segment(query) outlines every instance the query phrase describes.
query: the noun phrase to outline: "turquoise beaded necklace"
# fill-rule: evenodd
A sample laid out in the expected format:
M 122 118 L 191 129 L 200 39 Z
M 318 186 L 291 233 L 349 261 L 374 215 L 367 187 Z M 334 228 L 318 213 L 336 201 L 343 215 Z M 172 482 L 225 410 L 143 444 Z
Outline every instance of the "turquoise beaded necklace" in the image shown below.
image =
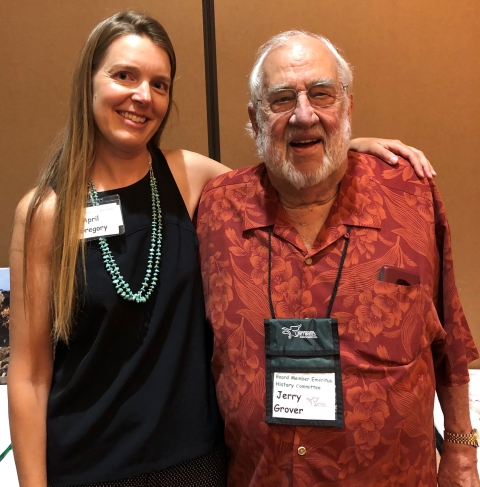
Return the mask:
M 105 237 L 99 237 L 99 244 L 106 269 L 111 276 L 114 285 L 118 294 L 125 300 L 140 303 L 145 303 L 152 293 L 156 285 L 158 278 L 161 256 L 162 228 L 162 217 L 160 201 L 157 186 L 156 179 L 153 172 L 151 156 L 149 154 L 149 169 L 152 204 L 152 229 L 151 244 L 148 257 L 146 274 L 140 289 L 137 293 L 133 293 L 122 275 Z M 92 180 L 89 180 L 89 196 L 90 200 L 94 206 L 99 206 L 99 201 L 98 194 Z

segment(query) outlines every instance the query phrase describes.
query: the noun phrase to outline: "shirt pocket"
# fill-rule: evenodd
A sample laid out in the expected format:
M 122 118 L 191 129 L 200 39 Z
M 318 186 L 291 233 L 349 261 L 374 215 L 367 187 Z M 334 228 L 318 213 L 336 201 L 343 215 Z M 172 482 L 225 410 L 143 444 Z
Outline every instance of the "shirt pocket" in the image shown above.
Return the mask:
M 375 281 L 373 287 L 362 289 L 357 286 L 358 293 L 355 299 L 355 317 L 350 326 L 350 331 L 354 333 L 355 349 L 359 354 L 373 364 L 390 365 L 406 365 L 413 361 L 423 349 L 429 346 L 433 340 L 445 337 L 445 333 L 439 320 L 431 297 L 422 284 L 407 286 L 380 281 Z

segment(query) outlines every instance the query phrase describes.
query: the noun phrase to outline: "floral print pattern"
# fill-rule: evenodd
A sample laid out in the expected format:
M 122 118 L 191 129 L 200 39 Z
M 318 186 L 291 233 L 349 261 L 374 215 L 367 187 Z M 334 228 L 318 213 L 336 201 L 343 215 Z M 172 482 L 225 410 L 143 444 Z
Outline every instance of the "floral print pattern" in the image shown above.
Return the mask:
M 433 428 L 434 374 L 448 386 L 468 382 L 467 363 L 478 356 L 455 288 L 449 230 L 442 203 L 434 184 L 417 178 L 405 160 L 393 169 L 373 157 L 350 152 L 348 169 L 341 183 L 338 195 L 312 249 L 308 252 L 280 203 L 262 164 L 224 174 L 206 186 L 198 211 L 198 230 L 208 318 L 215 332 L 213 371 L 230 454 L 229 487 L 328 486 L 436 486 Z M 332 316 L 338 319 L 343 387 L 344 428 L 273 425 L 265 424 L 265 348 L 263 320 L 271 317 L 269 299 L 278 318 L 325 317 L 345 238 L 350 240 Z M 410 286 L 378 281 L 379 270 L 386 263 L 419 275 L 421 284 Z M 268 231 L 271 227 L 271 283 L 268 279 Z

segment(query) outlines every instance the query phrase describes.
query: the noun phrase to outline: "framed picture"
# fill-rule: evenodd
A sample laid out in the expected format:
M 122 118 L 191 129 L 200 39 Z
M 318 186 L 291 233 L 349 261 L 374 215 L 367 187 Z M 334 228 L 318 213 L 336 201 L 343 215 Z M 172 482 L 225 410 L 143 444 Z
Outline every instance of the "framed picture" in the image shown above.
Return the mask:
M 0 385 L 6 385 L 9 357 L 9 326 L 10 304 L 10 289 L 9 268 L 0 268 Z

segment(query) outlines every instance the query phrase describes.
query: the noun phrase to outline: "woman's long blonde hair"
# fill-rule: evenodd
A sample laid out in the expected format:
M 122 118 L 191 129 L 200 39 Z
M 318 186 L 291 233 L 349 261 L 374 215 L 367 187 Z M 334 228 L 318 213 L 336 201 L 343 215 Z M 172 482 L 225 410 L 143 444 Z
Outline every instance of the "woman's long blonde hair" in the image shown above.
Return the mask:
M 147 37 L 156 45 L 166 51 L 169 57 L 171 66 L 171 81 L 169 103 L 165 118 L 147 145 L 152 148 L 158 146 L 172 106 L 172 91 L 176 68 L 176 60 L 174 50 L 166 31 L 157 21 L 146 15 L 130 11 L 118 13 L 103 21 L 95 27 L 89 36 L 78 60 L 73 79 L 69 111 L 67 123 L 60 134 L 45 168 L 41 174 L 29 207 L 26 220 L 25 235 L 24 282 L 26 282 L 27 267 L 28 237 L 34 215 L 39 206 L 53 188 L 56 194 L 56 208 L 53 241 L 51 276 L 52 274 L 52 314 L 54 338 L 68 342 L 71 335 L 76 305 L 78 304 L 77 269 L 85 269 L 84 249 L 83 242 L 79 237 L 83 224 L 88 191 L 87 187 L 95 154 L 96 128 L 92 107 L 92 79 L 112 42 L 121 36 L 130 34 Z

